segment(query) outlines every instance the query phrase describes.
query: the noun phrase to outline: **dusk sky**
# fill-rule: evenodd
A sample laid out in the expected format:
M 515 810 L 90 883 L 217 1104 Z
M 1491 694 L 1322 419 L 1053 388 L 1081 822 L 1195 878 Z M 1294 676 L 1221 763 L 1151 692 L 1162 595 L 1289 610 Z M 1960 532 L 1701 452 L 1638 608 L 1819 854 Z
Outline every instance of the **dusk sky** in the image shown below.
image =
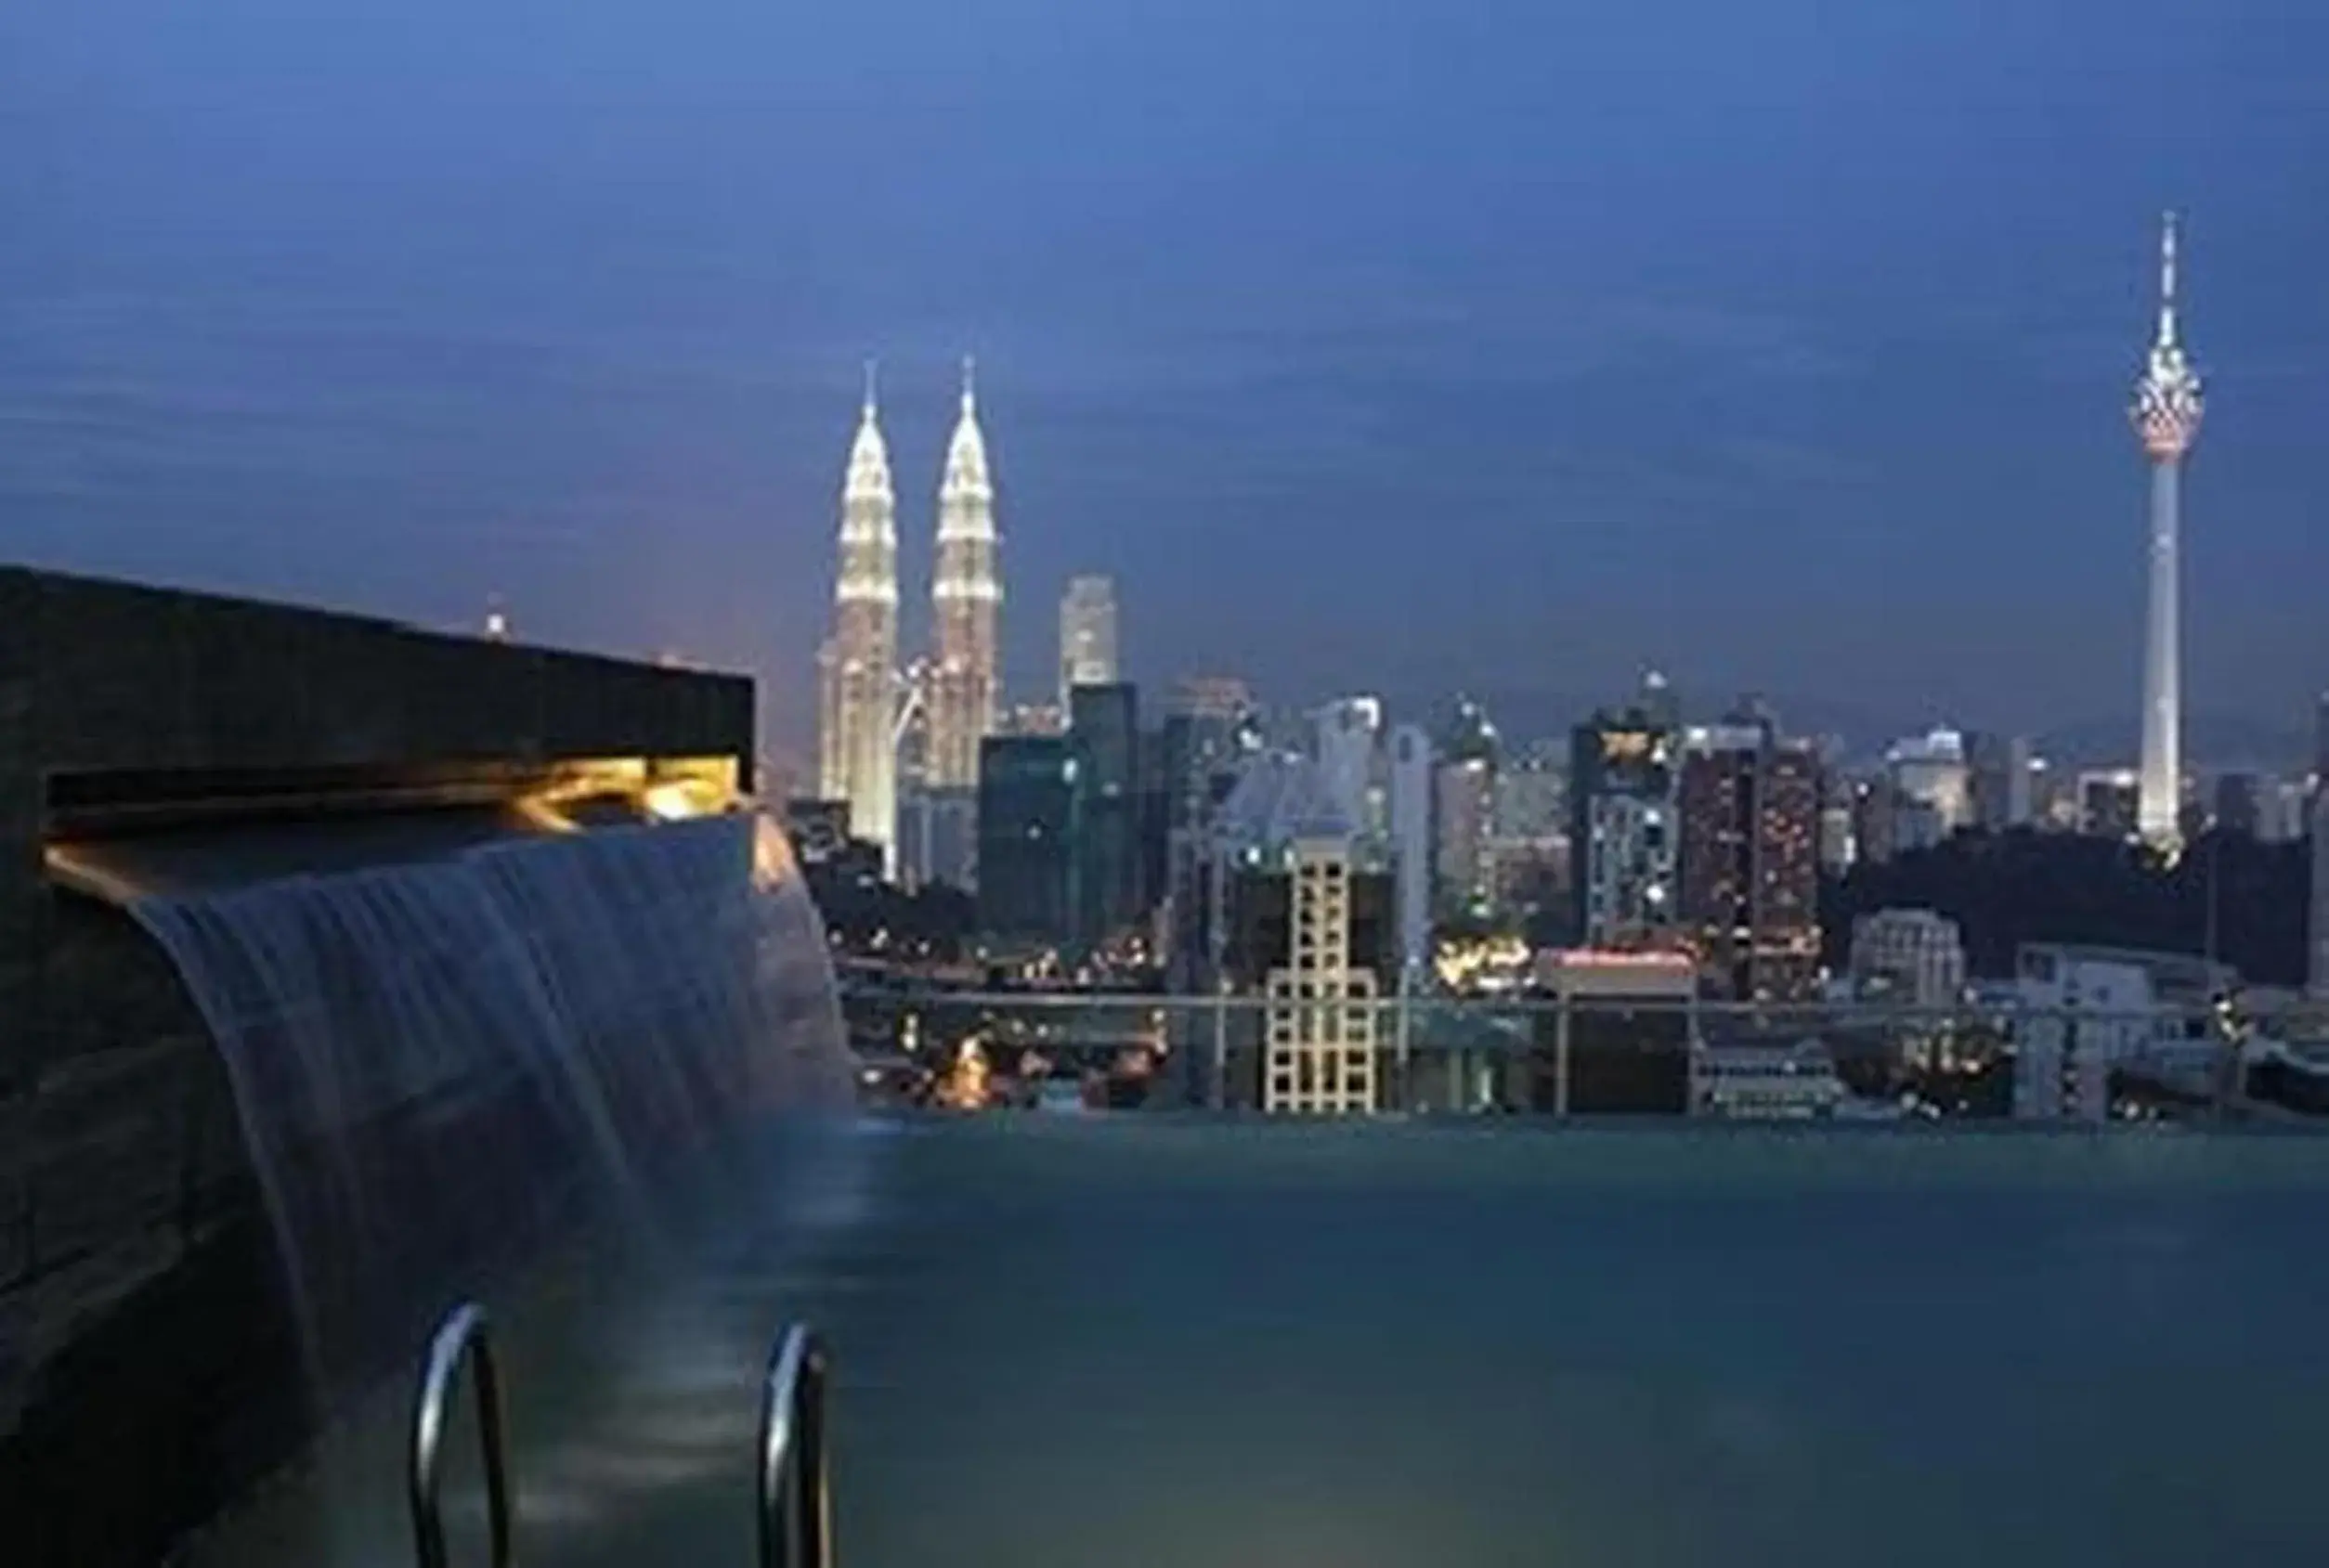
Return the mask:
M 2146 479 L 2123 408 L 2150 331 L 2158 210 L 2186 211 L 2187 335 L 2211 401 L 2185 490 L 2188 704 L 2297 729 L 2329 664 L 2329 6 L 2210 0 L 2065 4 L 1269 0 L 48 0 L 0 7 L 0 559 L 318 603 L 438 625 L 474 623 L 498 590 L 527 638 L 638 654 L 667 647 L 762 676 L 778 737 L 806 740 L 860 359 L 878 355 L 899 500 L 907 649 L 923 641 L 938 471 L 959 354 L 973 351 L 1000 493 L 1008 677 L 1018 693 L 1049 689 L 1060 589 L 1071 571 L 1116 575 L 1130 675 L 1235 671 L 1285 701 L 1350 690 L 1601 693 L 1655 658 L 1710 700 L 1750 687 L 1883 714 L 2035 728 L 2135 710 Z

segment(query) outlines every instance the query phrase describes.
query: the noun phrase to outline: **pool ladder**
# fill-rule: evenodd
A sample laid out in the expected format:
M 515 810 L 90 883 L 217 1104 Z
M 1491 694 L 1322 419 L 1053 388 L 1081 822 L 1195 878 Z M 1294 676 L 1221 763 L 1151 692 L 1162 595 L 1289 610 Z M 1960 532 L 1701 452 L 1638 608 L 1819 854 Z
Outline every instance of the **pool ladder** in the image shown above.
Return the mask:
M 779 1334 L 762 1381 L 755 1473 L 757 1568 L 832 1568 L 831 1479 L 826 1413 L 831 1362 L 820 1337 L 807 1325 L 794 1324 Z M 486 1497 L 490 1568 L 508 1568 L 513 1562 L 511 1509 L 501 1384 L 487 1313 L 473 1302 L 452 1309 L 435 1331 L 424 1359 L 412 1415 L 408 1469 L 408 1497 L 419 1568 L 450 1568 L 441 1503 L 446 1421 L 464 1368 L 472 1368 Z

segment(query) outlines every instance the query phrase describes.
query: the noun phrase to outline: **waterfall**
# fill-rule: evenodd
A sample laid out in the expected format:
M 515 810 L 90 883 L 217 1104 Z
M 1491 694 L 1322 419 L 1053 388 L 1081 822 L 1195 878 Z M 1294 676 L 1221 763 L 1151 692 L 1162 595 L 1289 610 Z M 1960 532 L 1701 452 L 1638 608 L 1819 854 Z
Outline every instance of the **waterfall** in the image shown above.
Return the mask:
M 589 1195 L 635 1199 L 648 1172 L 748 1120 L 847 1104 L 850 1069 L 824 931 L 782 834 L 758 816 L 736 815 L 486 844 L 440 860 L 138 901 L 132 911 L 169 953 L 224 1056 L 250 1156 L 270 1212 L 319 1388 L 328 1393 L 410 1339 L 416 1324 Z

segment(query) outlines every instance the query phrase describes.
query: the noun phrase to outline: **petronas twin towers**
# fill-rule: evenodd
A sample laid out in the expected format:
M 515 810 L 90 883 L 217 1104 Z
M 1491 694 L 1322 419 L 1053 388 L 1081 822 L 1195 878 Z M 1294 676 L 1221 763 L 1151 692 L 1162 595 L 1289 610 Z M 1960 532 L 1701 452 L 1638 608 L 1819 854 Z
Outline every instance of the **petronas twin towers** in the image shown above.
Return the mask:
M 976 786 L 980 741 L 995 729 L 997 710 L 996 620 L 1001 600 L 991 472 L 976 412 L 972 367 L 965 360 L 958 419 L 948 445 L 940 490 L 933 588 L 933 646 L 921 688 L 909 693 L 898 660 L 895 499 L 871 373 L 844 483 L 833 632 L 821 649 L 820 794 L 848 802 L 852 836 L 881 846 L 887 862 L 894 855 L 899 740 L 912 703 L 919 701 L 926 722 L 928 783 L 942 789 Z

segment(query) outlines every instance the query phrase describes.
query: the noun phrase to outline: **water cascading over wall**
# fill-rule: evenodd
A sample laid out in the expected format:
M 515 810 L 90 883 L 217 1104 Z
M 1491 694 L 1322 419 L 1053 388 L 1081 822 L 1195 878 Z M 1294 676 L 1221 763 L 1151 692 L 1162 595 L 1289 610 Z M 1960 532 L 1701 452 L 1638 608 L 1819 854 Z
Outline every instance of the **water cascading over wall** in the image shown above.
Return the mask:
M 132 908 L 178 968 L 226 1062 L 251 1160 L 263 1186 L 317 1377 L 327 1391 L 401 1346 L 419 1320 L 579 1197 L 632 1193 L 657 1166 L 747 1119 L 846 1105 L 850 1072 L 824 932 L 782 835 L 758 817 L 742 814 L 484 845 L 445 860 L 139 901 Z

